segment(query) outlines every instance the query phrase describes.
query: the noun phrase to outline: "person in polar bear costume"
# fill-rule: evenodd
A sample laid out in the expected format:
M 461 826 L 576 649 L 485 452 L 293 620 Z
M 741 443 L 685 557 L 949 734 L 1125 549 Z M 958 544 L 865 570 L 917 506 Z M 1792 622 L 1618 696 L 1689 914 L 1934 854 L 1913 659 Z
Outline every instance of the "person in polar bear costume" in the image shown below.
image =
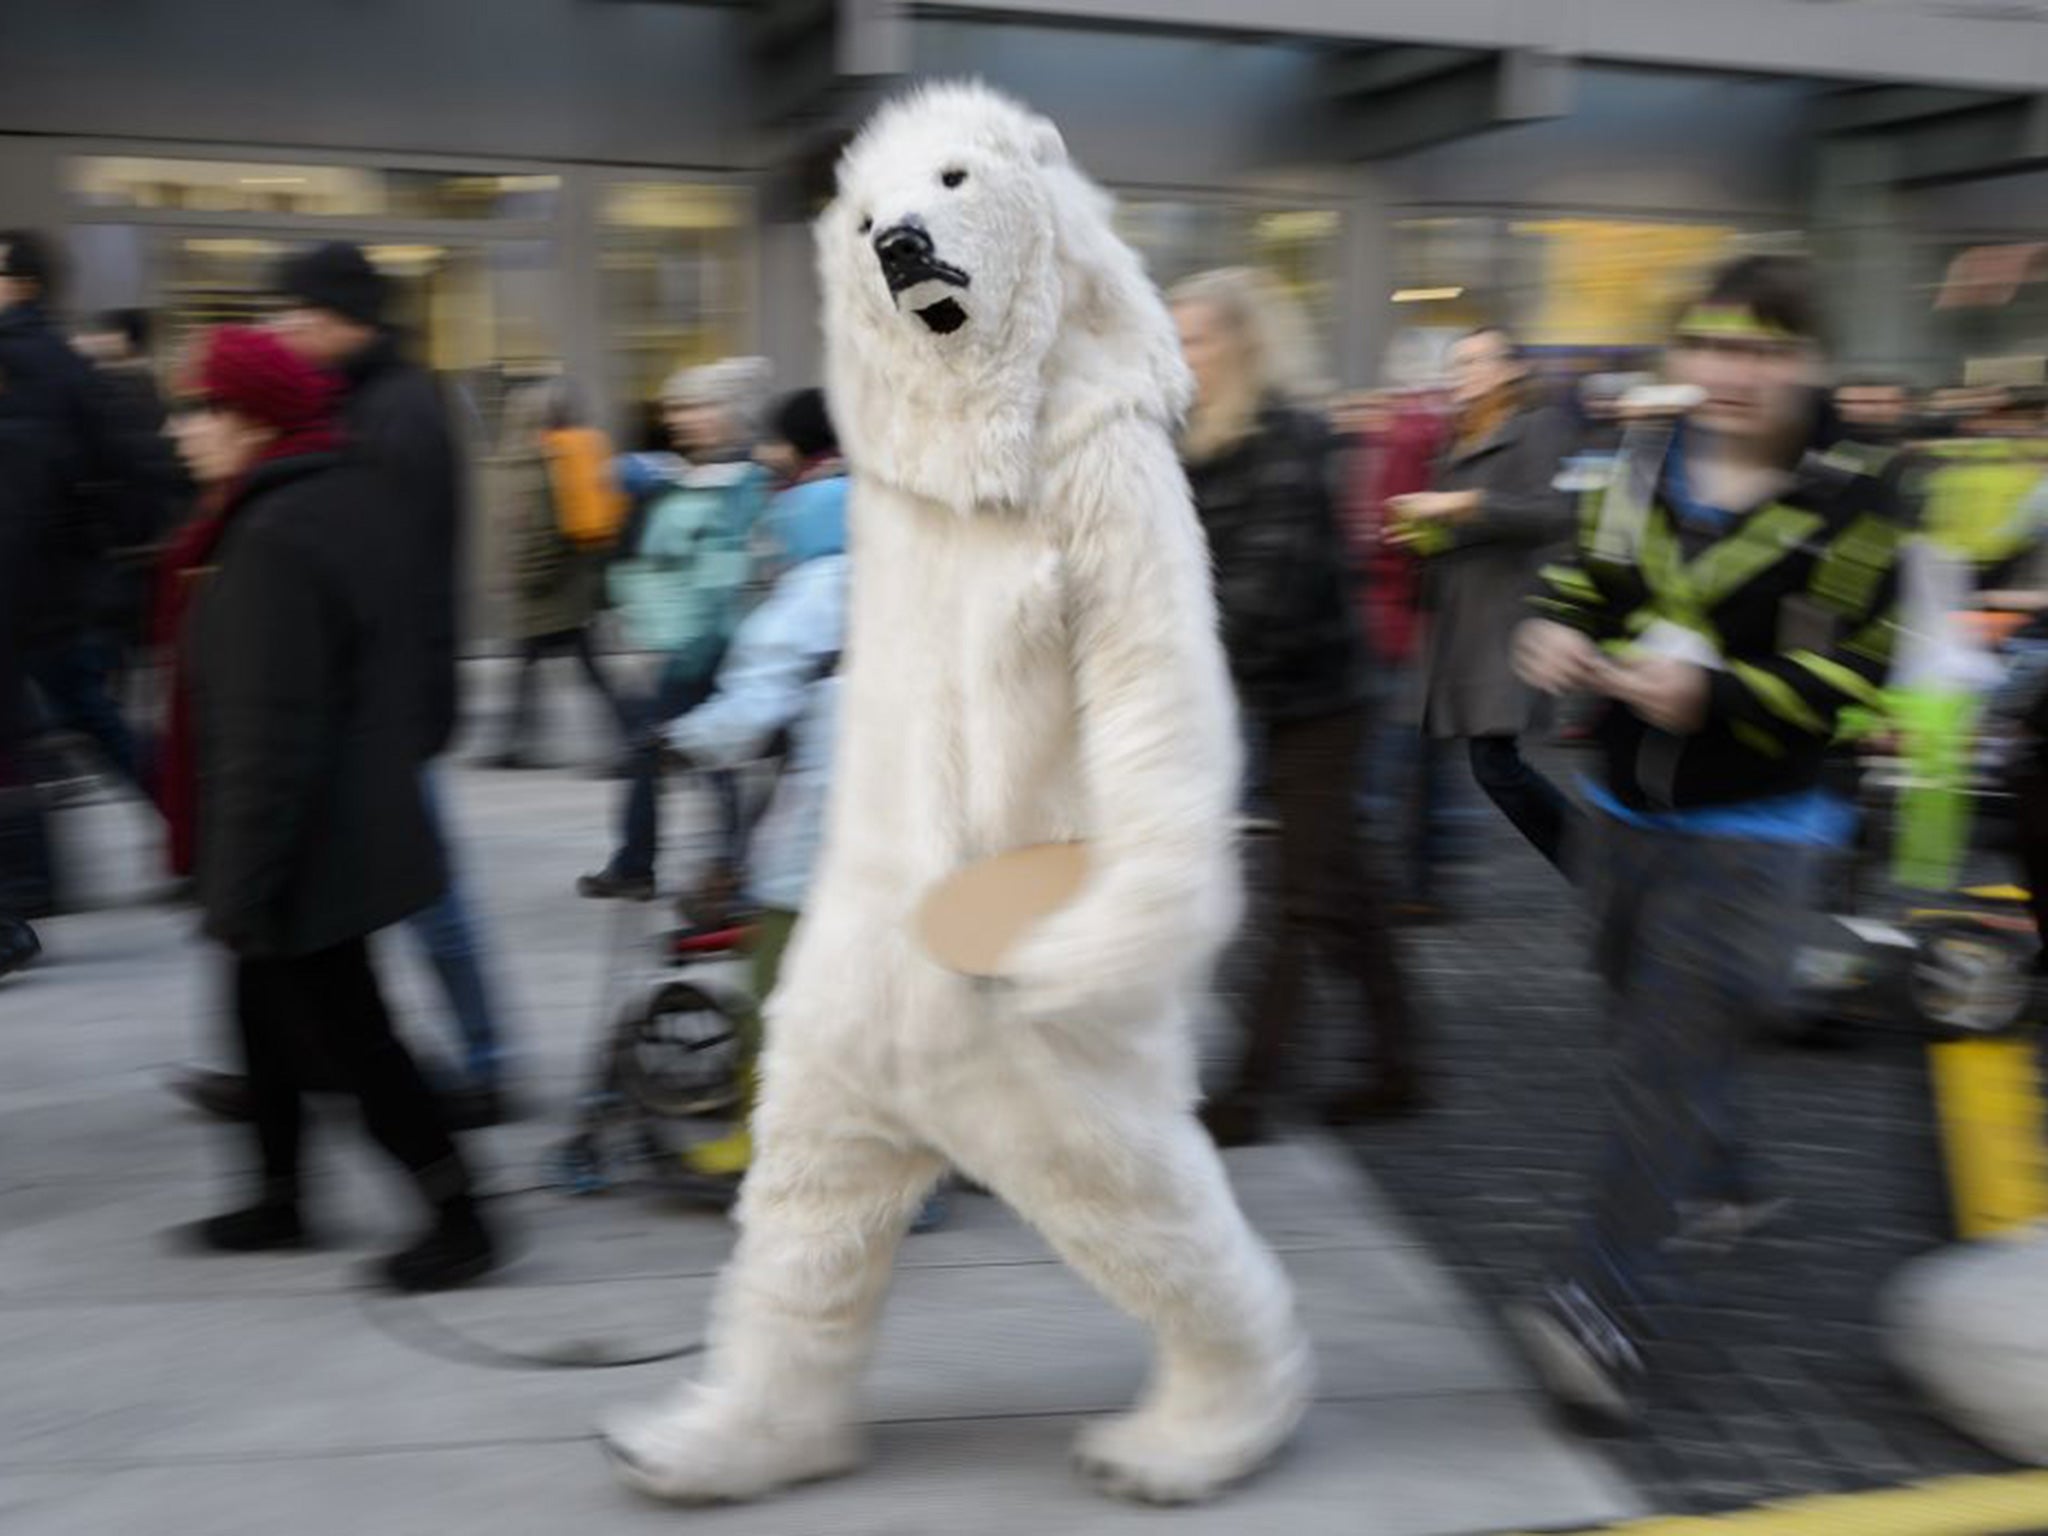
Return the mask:
M 1038 1228 L 1069 1265 L 1154 1332 L 1155 1366 L 1137 1409 L 1082 1431 L 1078 1464 L 1107 1491 L 1156 1503 L 1198 1500 L 1257 1469 L 1289 1436 L 1309 1398 L 1311 1363 L 1284 1273 L 1237 1209 L 1217 1153 L 1197 1123 L 1191 1012 L 1240 913 L 1234 822 L 1240 763 L 1231 688 L 1219 644 L 1207 556 L 1171 437 L 1191 389 L 1169 316 L 1136 257 L 1112 232 L 1110 200 L 1072 165 L 1054 125 L 977 84 L 923 88 L 883 108 L 848 149 L 818 231 L 831 403 L 852 471 L 851 608 L 830 825 L 815 888 L 768 1012 L 755 1159 L 740 1196 L 738 1247 L 716 1298 L 704 1375 L 667 1404 L 611 1425 L 604 1442 L 623 1478 L 643 1492 L 683 1502 L 738 1499 L 847 1470 L 859 1459 L 856 1395 L 901 1232 L 948 1164 L 990 1187 Z M 973 861 L 1030 844 L 1088 842 L 1091 872 L 1078 897 L 1028 934 L 993 985 L 947 972 L 920 950 L 912 916 L 929 889 Z

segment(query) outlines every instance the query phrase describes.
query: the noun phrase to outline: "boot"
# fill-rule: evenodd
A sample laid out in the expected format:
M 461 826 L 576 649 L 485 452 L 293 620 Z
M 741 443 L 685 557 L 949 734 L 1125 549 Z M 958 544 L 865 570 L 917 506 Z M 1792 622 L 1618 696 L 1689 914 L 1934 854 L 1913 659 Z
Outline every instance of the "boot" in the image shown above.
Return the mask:
M 233 1123 L 246 1123 L 254 1119 L 254 1103 L 247 1076 L 203 1068 L 183 1069 L 169 1080 L 168 1086 L 175 1095 L 200 1112 L 216 1119 Z
M 437 1291 L 463 1286 L 482 1278 L 499 1264 L 497 1244 L 484 1224 L 474 1199 L 462 1194 L 438 1205 L 433 1226 L 420 1240 L 378 1262 L 377 1279 L 385 1288 L 402 1293 Z
M 11 917 L 0 917 L 0 977 L 4 977 L 30 963 L 41 953 L 41 944 L 35 931 L 27 922 Z
M 1256 1100 L 1238 1091 L 1230 1091 L 1203 1104 L 1198 1113 L 1202 1124 L 1220 1149 L 1263 1144 L 1272 1138 L 1264 1110 Z
M 1338 1095 L 1325 1103 L 1320 1116 L 1324 1125 L 1339 1130 L 1367 1123 L 1401 1118 L 1421 1112 L 1429 1107 L 1429 1097 L 1415 1073 L 1404 1071 L 1384 1071 L 1362 1087 Z
M 296 1189 L 282 1181 L 270 1181 L 253 1204 L 175 1230 L 174 1237 L 180 1246 L 197 1252 L 247 1254 L 301 1250 L 312 1246 L 300 1209 Z

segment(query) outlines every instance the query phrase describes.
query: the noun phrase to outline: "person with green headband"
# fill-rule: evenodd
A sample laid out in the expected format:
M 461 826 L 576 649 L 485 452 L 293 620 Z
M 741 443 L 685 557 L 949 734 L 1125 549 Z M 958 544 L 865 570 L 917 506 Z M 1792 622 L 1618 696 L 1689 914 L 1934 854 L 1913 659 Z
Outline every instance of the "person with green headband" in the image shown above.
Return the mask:
M 1680 320 L 1668 360 L 1673 389 L 1653 392 L 1662 415 L 1634 423 L 1606 490 L 1584 517 L 1574 557 L 1552 564 L 1514 643 L 1522 677 L 1546 693 L 1589 692 L 1610 701 L 1600 733 L 1604 769 L 1589 783 L 1586 885 L 1596 918 L 1597 963 L 1610 990 L 1613 1051 L 1609 1140 L 1594 1182 L 1592 1209 L 1548 1288 L 1509 1318 L 1547 1390 L 1566 1408 L 1611 1428 L 1631 1423 L 1644 1402 L 1643 1343 L 1661 1302 L 1685 1297 L 1684 1254 L 1733 1242 L 1775 1210 L 1742 1153 L 1735 1079 L 1743 1045 L 1788 999 L 1794 948 L 1823 857 L 1853 834 L 1853 809 L 1821 788 L 1822 763 L 1845 708 L 1876 704 L 1890 665 L 1900 549 L 1909 527 L 1894 454 L 1838 439 L 1819 390 L 1821 356 L 1805 264 L 1790 257 L 1750 256 L 1728 265 Z

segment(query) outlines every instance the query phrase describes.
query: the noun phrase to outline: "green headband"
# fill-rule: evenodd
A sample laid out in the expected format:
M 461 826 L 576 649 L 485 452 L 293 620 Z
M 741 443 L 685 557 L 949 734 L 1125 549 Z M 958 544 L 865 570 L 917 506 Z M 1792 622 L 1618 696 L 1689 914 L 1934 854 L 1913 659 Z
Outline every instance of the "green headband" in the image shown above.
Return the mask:
M 1783 327 L 1763 321 L 1745 306 L 1730 304 L 1695 304 L 1684 313 L 1676 329 L 1680 338 L 1693 337 L 1779 343 L 1802 343 L 1806 339 Z

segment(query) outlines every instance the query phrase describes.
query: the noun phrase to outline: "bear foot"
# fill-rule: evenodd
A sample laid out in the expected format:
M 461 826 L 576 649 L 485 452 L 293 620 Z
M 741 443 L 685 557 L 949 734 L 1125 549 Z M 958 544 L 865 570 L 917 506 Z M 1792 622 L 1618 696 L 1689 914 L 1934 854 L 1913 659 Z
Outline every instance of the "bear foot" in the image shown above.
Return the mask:
M 1305 1344 L 1293 1349 L 1269 1373 L 1265 1386 L 1247 1389 L 1231 1406 L 1194 1414 L 1151 1406 L 1085 1426 L 1076 1441 L 1075 1458 L 1079 1470 L 1099 1491 L 1114 1497 L 1158 1506 L 1204 1502 L 1258 1471 L 1280 1451 L 1308 1409 L 1314 1373 Z
M 653 1499 L 688 1505 L 742 1502 L 794 1485 L 828 1478 L 852 1470 L 861 1460 L 860 1438 L 854 1427 L 843 1425 L 771 1425 L 727 1411 L 709 1394 L 692 1387 L 681 1400 L 617 1418 L 602 1429 L 600 1443 L 622 1483 Z

